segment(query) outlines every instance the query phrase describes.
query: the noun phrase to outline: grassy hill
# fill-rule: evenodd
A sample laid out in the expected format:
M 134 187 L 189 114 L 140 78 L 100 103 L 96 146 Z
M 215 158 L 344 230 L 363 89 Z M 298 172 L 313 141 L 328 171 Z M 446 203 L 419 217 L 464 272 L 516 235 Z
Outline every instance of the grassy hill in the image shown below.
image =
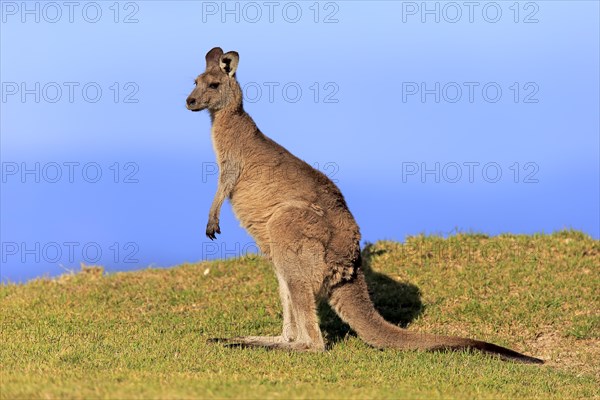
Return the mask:
M 578 232 L 564 231 L 548 235 L 504 235 L 493 237 L 475 234 L 460 234 L 447 238 L 415 236 L 403 243 L 379 242 L 365 247 L 368 279 L 375 304 L 386 318 L 411 330 L 467 336 L 488 340 L 547 360 L 544 366 L 514 364 L 472 353 L 428 353 L 373 350 L 360 341 L 325 305 L 319 310 L 329 350 L 321 354 L 303 354 L 255 349 L 234 349 L 207 342 L 208 338 L 252 334 L 279 334 L 282 316 L 273 272 L 267 262 L 259 256 L 104 275 L 100 267 L 84 267 L 81 272 L 52 279 L 40 279 L 21 285 L 0 285 L 2 344 L 0 348 L 0 398 L 271 398 L 516 398 L 599 398 L 600 358 L 600 242 Z

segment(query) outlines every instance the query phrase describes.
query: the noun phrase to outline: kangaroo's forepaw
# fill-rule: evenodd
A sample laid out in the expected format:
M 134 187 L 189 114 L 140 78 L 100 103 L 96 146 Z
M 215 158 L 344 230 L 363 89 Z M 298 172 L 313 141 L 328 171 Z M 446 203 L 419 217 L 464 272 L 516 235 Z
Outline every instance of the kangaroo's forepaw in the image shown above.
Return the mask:
M 206 230 L 206 235 L 209 239 L 213 240 L 216 239 L 216 234 L 220 234 L 221 233 L 219 223 L 218 221 L 210 220 L 207 225 Z

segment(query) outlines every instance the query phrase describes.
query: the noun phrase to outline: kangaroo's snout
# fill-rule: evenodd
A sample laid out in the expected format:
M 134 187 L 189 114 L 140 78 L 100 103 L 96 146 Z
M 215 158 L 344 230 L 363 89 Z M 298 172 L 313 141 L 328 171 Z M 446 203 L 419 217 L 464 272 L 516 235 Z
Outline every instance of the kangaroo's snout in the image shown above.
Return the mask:
M 198 102 L 197 102 L 195 97 L 189 96 L 186 100 L 186 107 L 188 110 L 196 112 L 197 111 L 201 111 L 203 108 L 199 106 Z
M 196 99 L 190 96 L 186 100 L 186 107 L 188 110 L 192 110 L 191 106 L 192 107 L 194 107 L 196 104 Z

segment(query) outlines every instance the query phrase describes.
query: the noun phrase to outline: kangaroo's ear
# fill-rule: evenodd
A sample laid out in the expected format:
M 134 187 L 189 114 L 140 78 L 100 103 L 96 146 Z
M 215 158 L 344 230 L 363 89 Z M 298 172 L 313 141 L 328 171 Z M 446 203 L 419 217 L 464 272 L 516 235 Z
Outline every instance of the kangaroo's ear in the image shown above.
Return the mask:
M 219 47 L 215 47 L 208 52 L 205 57 L 206 61 L 206 68 L 209 69 L 209 67 L 214 66 L 218 66 L 219 64 L 220 59 L 223 54 L 223 50 Z
M 219 65 L 221 70 L 229 76 L 231 77 L 235 75 L 238 66 L 239 60 L 239 55 L 236 51 L 231 51 L 224 54 L 220 57 L 220 61 Z

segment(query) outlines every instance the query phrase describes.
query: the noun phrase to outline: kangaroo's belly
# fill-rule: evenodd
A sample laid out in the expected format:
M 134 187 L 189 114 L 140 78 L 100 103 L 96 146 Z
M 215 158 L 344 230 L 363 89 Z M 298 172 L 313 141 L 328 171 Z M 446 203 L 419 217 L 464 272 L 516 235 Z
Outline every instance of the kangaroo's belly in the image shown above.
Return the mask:
M 268 193 L 268 190 L 244 190 L 244 188 L 236 188 L 230 199 L 233 211 L 240 224 L 252 237 L 256 242 L 262 252 L 268 255 L 270 246 L 271 239 L 268 231 L 267 224 L 272 215 L 279 207 L 280 201 Z
M 318 214 L 319 218 L 324 218 L 323 212 L 310 198 L 306 198 L 291 190 L 284 190 L 276 185 L 262 185 L 264 186 L 244 187 L 236 188 L 232 194 L 230 199 L 234 213 L 241 225 L 253 238 L 264 254 L 269 255 L 272 242 L 277 241 L 279 239 L 271 236 L 269 229 L 269 221 L 273 218 L 274 214 L 281 216 L 280 210 L 284 210 L 289 207 L 308 209 Z M 302 221 L 290 221 L 290 223 L 302 224 Z

